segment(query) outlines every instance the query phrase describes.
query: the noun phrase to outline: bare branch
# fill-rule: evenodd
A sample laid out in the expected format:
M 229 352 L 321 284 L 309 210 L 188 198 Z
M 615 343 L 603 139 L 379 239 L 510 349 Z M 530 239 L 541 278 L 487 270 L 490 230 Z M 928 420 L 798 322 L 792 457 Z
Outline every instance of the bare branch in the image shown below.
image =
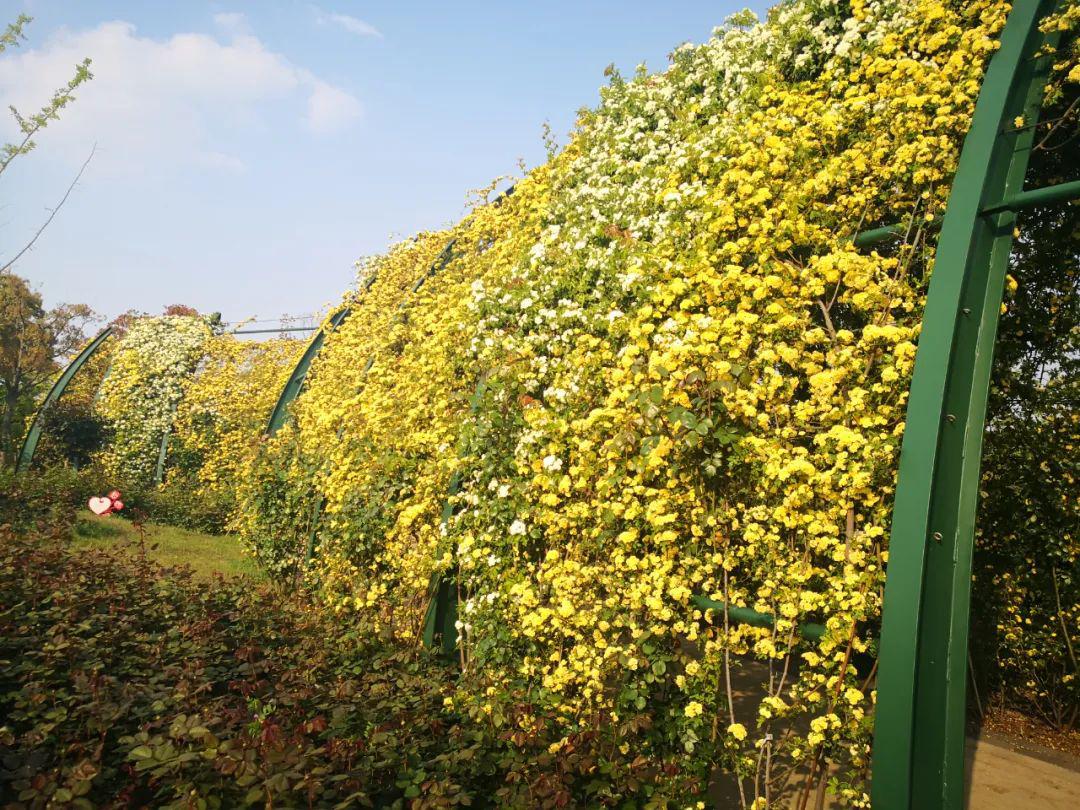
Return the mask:
M 31 249 L 62 207 L 66 202 L 70 194 L 80 179 L 96 151 L 96 143 L 87 158 L 82 165 L 77 174 L 56 206 L 50 210 L 50 214 L 31 239 L 14 257 L 0 268 L 0 275 L 7 272 L 21 257 Z

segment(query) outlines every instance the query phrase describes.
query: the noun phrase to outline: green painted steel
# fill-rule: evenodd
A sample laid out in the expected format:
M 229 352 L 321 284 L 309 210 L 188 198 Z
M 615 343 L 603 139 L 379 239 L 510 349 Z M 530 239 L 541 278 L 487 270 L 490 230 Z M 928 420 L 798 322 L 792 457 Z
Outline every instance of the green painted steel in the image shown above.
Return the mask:
M 728 605 L 727 610 L 728 618 L 732 623 L 770 629 L 775 626 L 776 620 L 773 615 L 757 611 L 750 608 Z M 828 630 L 824 625 L 815 623 L 804 623 L 799 625 L 799 634 L 804 640 L 816 641 L 823 637 Z M 691 602 L 697 607 L 703 610 L 713 610 L 721 615 L 725 610 L 725 603 L 700 595 L 691 596 Z
M 435 646 L 438 639 L 442 652 L 446 655 L 452 655 L 456 649 L 457 627 L 457 594 L 456 571 L 452 570 L 448 572 L 433 574 L 429 587 L 429 600 L 424 622 L 422 637 L 423 644 L 430 648 Z M 455 472 L 451 479 L 446 500 L 441 513 L 441 525 L 446 527 L 454 513 L 454 505 L 451 499 L 460 492 L 461 478 L 460 472 Z
M 288 407 L 297 397 L 302 389 L 308 372 L 312 363 L 321 350 L 328 334 L 341 325 L 351 312 L 350 307 L 343 307 L 331 317 L 327 329 L 322 329 L 314 336 L 292 372 L 281 393 L 268 421 L 264 434 L 272 437 L 284 424 L 288 415 Z M 364 288 L 366 290 L 374 280 L 373 277 Z
M 408 291 L 415 294 L 424 284 L 429 279 L 445 268 L 448 263 L 453 259 L 453 249 L 456 243 L 456 239 L 452 239 L 438 254 L 426 273 L 414 282 Z M 399 310 L 404 309 L 407 299 L 403 299 L 399 306 Z
M 304 569 L 309 564 L 314 554 L 317 541 L 319 523 L 325 504 L 325 498 L 321 495 L 315 500 L 309 522 L 308 539 L 304 559 Z
M 1012 128 L 1014 117 L 1036 120 L 1049 59 L 1033 57 L 1043 40 L 1037 24 L 1055 5 L 1048 0 L 1016 0 L 986 73 L 969 132 L 966 137 L 941 229 L 910 392 L 893 515 L 881 638 L 872 769 L 872 794 L 874 810 L 959 810 L 963 802 L 966 678 L 972 556 L 980 461 L 990 370 L 1015 217 L 1002 203 L 1020 195 L 1035 128 Z
M 861 248 L 869 247 L 886 241 L 893 237 L 902 236 L 912 230 L 912 222 L 903 222 L 880 227 L 858 233 L 852 239 L 853 246 Z M 942 222 L 939 217 L 924 225 L 930 228 L 938 228 Z
M 981 210 L 982 215 L 1007 211 L 1018 211 L 1035 206 L 1071 201 L 1080 198 L 1080 181 L 1073 181 L 1045 188 L 1023 191 Z M 911 229 L 911 223 L 894 223 L 858 233 L 851 241 L 857 247 L 869 247 L 897 236 L 902 236 Z M 938 228 L 942 224 L 939 217 L 925 225 L 931 228 Z
M 265 434 L 272 436 L 283 423 L 286 417 L 288 405 L 298 396 L 311 363 L 320 350 L 325 339 L 325 335 L 321 330 L 312 341 L 287 383 L 272 414 Z M 320 493 L 314 501 L 308 539 L 304 561 L 305 568 L 314 555 L 317 543 L 319 523 L 325 506 L 325 499 Z M 452 250 L 456 240 L 451 240 L 438 254 L 426 272 L 409 289 L 410 295 L 419 290 L 427 280 L 443 269 L 453 258 Z M 345 319 L 352 310 L 345 308 L 331 318 L 330 331 L 337 328 Z M 377 279 L 373 274 L 362 286 L 361 292 L 366 292 Z M 370 357 L 361 373 L 366 375 L 374 365 L 375 357 Z M 398 307 L 399 311 L 404 309 L 407 299 L 403 299 Z
M 178 407 L 180 401 L 176 401 L 173 405 L 170 411 L 169 425 L 163 433 L 159 446 L 159 450 L 156 462 L 153 480 L 154 484 L 160 486 L 164 481 L 167 456 L 169 443 L 173 425 Z
M 429 602 L 428 616 L 425 620 L 424 640 L 431 647 L 437 627 L 442 634 L 445 651 L 448 626 L 453 631 L 456 618 L 456 585 L 449 590 L 432 582 L 435 595 Z M 411 285 L 407 294 L 414 294 L 432 277 L 443 270 L 454 258 L 453 250 L 457 239 L 451 239 L 435 258 L 425 273 Z M 325 503 L 325 498 L 319 494 L 313 509 L 309 538 L 305 558 L 305 566 L 311 559 L 316 548 L 319 522 Z M 266 435 L 272 435 L 280 425 L 273 426 L 280 406 L 282 410 L 280 421 L 284 421 L 284 409 L 280 401 L 271 418 Z M 492 204 L 499 204 L 513 193 L 515 186 L 511 186 L 494 200 Z M 291 396 L 289 402 L 298 394 L 307 370 L 305 365 L 299 382 Z M 374 365 L 376 357 L 369 357 L 361 374 L 366 375 Z M 362 291 L 367 291 L 376 279 L 373 275 L 363 286 Z M 398 312 L 404 310 L 408 300 L 407 296 L 398 304 Z M 312 342 L 320 341 L 312 356 L 321 348 L 321 332 Z M 453 495 L 456 491 L 457 483 L 455 478 L 451 483 Z M 451 598 L 451 589 L 453 594 L 453 604 L 446 607 Z M 449 652 L 453 652 L 453 643 L 451 639 Z M 428 624 L 432 627 L 429 642 Z M 457 630 L 448 636 L 453 640 Z M 444 520 L 449 519 L 444 508 Z M 282 398 L 287 394 L 283 391 Z
M 984 215 L 1008 211 L 1016 212 L 1037 206 L 1068 202 L 1080 198 L 1080 180 L 1040 188 L 1023 191 L 1006 198 L 1000 202 L 986 207 L 981 210 Z
M 432 648 L 435 644 L 436 637 L 440 637 L 442 651 L 449 656 L 456 648 L 457 629 L 456 624 L 458 595 L 457 582 L 457 569 L 456 564 L 450 571 L 433 574 L 429 588 L 429 605 L 426 613 L 422 638 L 425 645 Z M 451 478 L 441 515 L 441 525 L 445 531 L 456 510 L 453 498 L 460 492 L 462 479 L 460 471 L 456 471 Z M 487 387 L 487 377 L 485 373 L 478 382 L 470 401 L 470 414 L 476 414 Z M 459 459 L 462 453 L 460 447 L 458 453 Z
M 86 362 L 103 346 L 114 330 L 112 326 L 108 326 L 99 333 L 68 365 L 49 391 L 35 415 L 21 447 L 16 466 L 17 473 L 28 470 L 33 460 L 42 430 L 44 414 L 48 408 L 60 398 L 75 375 Z

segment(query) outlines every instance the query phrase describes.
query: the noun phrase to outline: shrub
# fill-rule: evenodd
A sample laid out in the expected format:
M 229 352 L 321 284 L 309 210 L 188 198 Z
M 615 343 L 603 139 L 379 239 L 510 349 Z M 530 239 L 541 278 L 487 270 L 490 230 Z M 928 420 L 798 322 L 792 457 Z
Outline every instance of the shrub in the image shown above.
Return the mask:
M 108 440 L 108 431 L 105 424 L 87 403 L 65 397 L 49 405 L 42 414 L 42 434 L 34 459 L 35 466 L 42 468 L 65 464 L 80 468 L 90 465 L 95 456 Z
M 0 526 L 7 526 L 12 531 L 22 534 L 33 533 L 56 537 L 68 537 L 75 511 L 86 504 L 88 498 L 96 493 L 97 474 L 91 470 L 78 471 L 66 466 L 54 466 L 44 469 L 18 474 L 8 468 L 0 469 Z
M 598 718 L 595 727 L 565 738 L 542 717 L 524 692 L 511 707 L 460 712 L 456 669 L 419 647 L 399 645 L 358 622 L 332 622 L 300 600 L 244 580 L 219 580 L 212 589 L 192 581 L 189 571 L 160 568 L 144 558 L 97 551 L 74 555 L 60 543 L 0 531 L 0 693 L 0 797 L 31 809 L 48 806 L 297 807 L 368 806 L 391 807 L 523 807 L 612 806 L 650 796 L 661 798 L 703 789 L 700 777 L 685 774 L 673 758 L 664 759 L 637 745 L 640 733 L 652 723 L 647 715 Z
M 224 534 L 233 503 L 229 496 L 218 491 L 203 489 L 190 477 L 177 475 L 171 478 L 162 485 L 123 489 L 126 510 L 137 509 L 152 521 L 213 534 Z

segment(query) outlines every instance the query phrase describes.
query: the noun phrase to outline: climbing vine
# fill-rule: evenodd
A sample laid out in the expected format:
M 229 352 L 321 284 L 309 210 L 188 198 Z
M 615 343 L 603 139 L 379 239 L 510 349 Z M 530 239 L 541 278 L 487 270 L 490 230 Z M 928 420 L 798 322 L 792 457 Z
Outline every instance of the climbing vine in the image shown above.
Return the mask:
M 233 526 L 264 567 L 278 578 L 302 577 L 333 613 L 363 613 L 364 624 L 403 643 L 419 639 L 435 585 L 455 595 L 457 654 L 465 673 L 446 706 L 501 730 L 515 746 L 556 734 L 549 755 L 571 750 L 584 734 L 604 748 L 668 763 L 665 778 L 649 780 L 652 802 L 702 803 L 721 764 L 734 805 L 759 810 L 797 797 L 802 808 L 825 779 L 842 804 L 866 808 L 876 651 L 893 495 L 905 410 L 939 221 L 985 70 L 1010 7 L 1001 0 L 789 0 L 760 21 L 747 11 L 733 17 L 702 46 L 680 45 L 663 73 L 611 71 L 597 108 L 582 111 L 567 146 L 500 194 L 484 188 L 460 223 L 416 236 L 360 263 L 346 318 L 331 329 L 282 430 L 264 437 L 262 427 L 302 347 L 296 342 L 241 343 L 193 315 L 136 319 L 115 348 L 95 407 L 110 436 L 98 459 L 107 476 L 148 486 L 166 432 L 171 469 L 196 492 L 229 499 Z M 1076 706 L 1076 501 L 1044 488 L 1034 468 L 1070 483 L 1075 477 L 1075 377 L 1057 379 L 1075 363 L 1074 340 L 1049 364 L 1042 343 L 1005 316 L 1019 338 L 1000 358 L 991 410 L 986 515 L 1024 514 L 1025 526 L 1009 533 L 984 524 L 977 586 L 1005 594 L 996 659 L 1002 678 L 1017 679 L 1031 657 L 1042 657 L 1022 695 L 1040 707 Z M 1080 83 L 1080 5 L 1070 0 L 1043 27 L 1064 33 L 1047 98 L 1067 119 Z M 1050 306 L 1051 322 L 1075 331 L 1075 273 L 1012 301 L 1022 315 Z M 868 249 L 855 245 L 856 233 L 899 222 L 897 234 Z M 1029 449 L 1042 442 L 1061 456 L 1047 468 L 1035 465 Z M 766 628 L 736 622 L 736 607 L 775 617 Z M 1060 530 L 1036 560 L 1043 520 Z M 1041 686 L 1055 676 L 1064 697 Z
M 186 315 L 134 319 L 112 354 L 110 368 L 101 386 L 95 409 L 107 426 L 109 438 L 98 459 L 105 475 L 119 484 L 146 487 L 153 482 L 160 444 L 164 436 L 170 429 L 183 392 L 184 382 L 194 371 L 211 337 L 211 328 L 205 319 Z
M 364 265 L 364 291 L 350 298 L 351 317 L 329 336 L 284 436 L 267 445 L 244 498 L 247 540 L 294 572 L 309 541 L 316 547 L 307 575 L 334 611 L 363 611 L 402 639 L 419 635 L 433 577 L 452 579 L 458 599 L 458 649 L 470 679 L 454 700 L 516 734 L 529 735 L 539 714 L 512 710 L 522 688 L 568 735 L 603 730 L 615 746 L 681 753 L 679 771 L 704 789 L 718 760 L 732 773 L 742 807 L 772 805 L 801 770 L 807 792 L 826 773 L 842 802 L 863 807 L 873 703 L 873 666 L 898 453 L 935 236 L 984 71 L 1009 7 L 1001 1 L 804 2 L 782 3 L 763 21 L 737 14 L 704 45 L 679 47 L 663 73 L 612 74 L 597 109 L 583 111 L 568 146 L 496 200 L 487 194 L 459 225 L 400 244 Z M 776 616 L 772 629 L 737 624 L 721 609 L 702 610 L 698 596 Z M 867 251 L 852 244 L 854 233 L 897 221 L 903 224 L 896 238 Z M 1075 52 L 1063 49 L 1059 76 L 1076 82 Z M 807 641 L 798 629 L 807 622 L 825 625 L 823 637 Z M 287 543 L 269 529 L 284 513 L 292 533 Z M 1052 24 L 1075 29 L 1073 3 Z

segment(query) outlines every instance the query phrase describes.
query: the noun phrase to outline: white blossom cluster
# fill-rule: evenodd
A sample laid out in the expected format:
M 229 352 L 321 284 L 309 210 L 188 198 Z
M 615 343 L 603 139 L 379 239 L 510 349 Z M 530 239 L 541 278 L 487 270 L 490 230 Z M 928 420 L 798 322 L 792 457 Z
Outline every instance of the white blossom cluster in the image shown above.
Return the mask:
M 212 333 L 205 319 L 191 316 L 138 317 L 131 325 L 115 350 L 110 371 L 103 383 L 95 408 L 108 427 L 109 439 L 100 459 L 105 471 L 118 483 L 145 485 L 152 480 L 162 439 L 170 429 L 182 393 L 184 381 L 193 373 L 204 354 L 206 344 Z

